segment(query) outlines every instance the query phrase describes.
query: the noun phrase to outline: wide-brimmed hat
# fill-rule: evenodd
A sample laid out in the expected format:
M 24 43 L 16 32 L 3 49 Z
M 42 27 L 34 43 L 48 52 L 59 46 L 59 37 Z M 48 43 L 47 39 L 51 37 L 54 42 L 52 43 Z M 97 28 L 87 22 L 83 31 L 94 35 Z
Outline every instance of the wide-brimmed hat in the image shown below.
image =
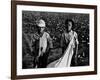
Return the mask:
M 42 19 L 40 19 L 40 21 L 39 19 L 37 23 L 38 27 L 46 27 L 45 21 Z

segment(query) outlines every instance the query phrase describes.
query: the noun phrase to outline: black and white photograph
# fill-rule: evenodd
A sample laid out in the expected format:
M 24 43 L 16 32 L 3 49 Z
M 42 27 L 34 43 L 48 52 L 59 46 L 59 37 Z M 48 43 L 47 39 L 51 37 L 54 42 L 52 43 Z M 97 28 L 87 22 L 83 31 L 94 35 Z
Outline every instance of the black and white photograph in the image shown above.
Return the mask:
M 22 58 L 23 62 L 22 63 L 23 69 L 32 68 L 47 68 L 66 67 L 75 66 L 73 67 L 80 66 L 88 66 L 89 64 L 89 36 L 89 14 L 75 13 L 65 13 L 51 12 L 47 12 L 29 11 L 22 11 L 22 53 L 23 57 Z
M 97 72 L 97 44 L 97 24 L 96 26 L 97 20 L 97 7 L 92 5 L 81 5 L 67 4 L 51 3 L 31 2 L 18 2 L 20 1 L 13 3 L 12 14 L 12 41 L 12 77 L 19 79 L 26 78 L 36 78 L 51 77 L 66 76 L 83 75 L 96 74 Z

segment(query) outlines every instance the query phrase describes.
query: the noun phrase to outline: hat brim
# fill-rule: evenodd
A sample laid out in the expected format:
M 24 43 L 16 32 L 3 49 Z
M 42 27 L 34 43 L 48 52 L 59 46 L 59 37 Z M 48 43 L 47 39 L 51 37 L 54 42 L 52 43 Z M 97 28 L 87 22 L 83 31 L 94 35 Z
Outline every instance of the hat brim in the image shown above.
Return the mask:
M 45 29 L 45 25 L 43 24 L 38 24 L 38 27 L 44 27 Z

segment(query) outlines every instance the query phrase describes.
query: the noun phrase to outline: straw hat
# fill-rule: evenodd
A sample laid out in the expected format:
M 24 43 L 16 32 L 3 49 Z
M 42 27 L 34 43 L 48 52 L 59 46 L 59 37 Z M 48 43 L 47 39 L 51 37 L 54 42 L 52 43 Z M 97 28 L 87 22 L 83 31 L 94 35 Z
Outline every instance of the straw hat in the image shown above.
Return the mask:
M 46 27 L 45 21 L 42 19 L 40 19 L 37 23 L 38 26 L 41 27 Z

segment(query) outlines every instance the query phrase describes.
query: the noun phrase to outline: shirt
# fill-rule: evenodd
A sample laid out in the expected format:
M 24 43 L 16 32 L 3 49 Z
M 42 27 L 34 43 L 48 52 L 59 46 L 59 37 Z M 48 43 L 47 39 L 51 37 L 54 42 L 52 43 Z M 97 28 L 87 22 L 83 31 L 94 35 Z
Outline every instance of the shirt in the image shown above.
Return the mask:
M 51 48 L 53 47 L 52 40 L 50 36 L 47 32 L 44 32 L 42 36 L 40 37 L 39 42 L 39 56 L 43 53 L 45 53 L 49 46 L 50 49 Z

